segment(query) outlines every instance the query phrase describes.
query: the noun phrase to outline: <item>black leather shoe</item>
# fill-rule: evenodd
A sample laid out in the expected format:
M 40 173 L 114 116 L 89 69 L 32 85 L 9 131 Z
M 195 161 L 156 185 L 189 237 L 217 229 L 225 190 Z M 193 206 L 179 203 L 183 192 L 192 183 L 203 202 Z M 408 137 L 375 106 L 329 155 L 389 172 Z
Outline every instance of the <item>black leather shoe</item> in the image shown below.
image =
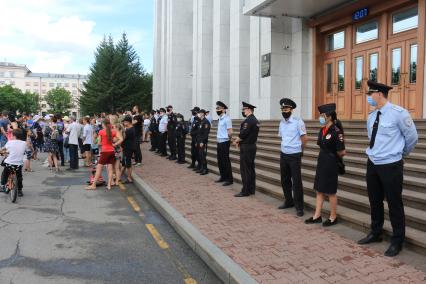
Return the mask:
M 245 197 L 249 196 L 249 194 L 245 194 L 241 192 L 240 193 L 233 195 L 236 197 Z
M 382 237 L 378 235 L 372 234 L 374 233 L 369 233 L 366 237 L 358 241 L 358 244 L 364 245 L 362 244 L 367 244 L 375 242 L 380 242 L 382 241 Z
M 185 161 L 177 161 L 178 164 L 185 164 Z
M 194 166 L 196 165 L 192 164 L 187 167 L 187 168 L 191 169 L 196 167 Z
M 304 211 L 302 210 L 297 210 L 297 213 L 296 213 L 298 217 L 300 217 L 304 216 Z
M 314 217 L 310 217 L 310 218 L 305 220 L 305 224 L 309 224 L 322 223 L 322 218 L 321 216 L 315 219 L 312 218 Z
M 177 160 L 177 157 L 173 156 L 169 158 L 171 159 L 169 160 Z
M 204 170 L 200 169 L 195 170 L 196 173 L 200 173 Z
M 399 254 L 399 253 L 402 249 L 402 244 L 400 244 L 394 243 L 396 244 L 391 244 L 387 250 L 385 251 L 384 255 L 389 257 L 393 257 Z
M 327 219 L 323 224 L 323 227 L 327 227 L 335 225 L 338 223 L 338 219 L 336 218 L 333 222 L 331 219 Z
M 164 157 L 168 156 L 166 155 L 168 154 L 162 154 L 159 156 Z
M 290 203 L 284 203 L 284 204 L 278 207 L 278 209 L 285 209 L 294 207 L 294 204 Z
M 200 169 L 196 167 L 192 169 L 194 170 L 192 171 L 198 172 L 196 171 L 200 171 Z
M 22 191 L 23 190 L 18 190 L 18 195 L 19 197 L 23 197 L 24 195 Z
M 207 175 L 208 174 L 208 170 L 204 170 L 200 172 L 200 175 Z
M 223 182 L 223 186 L 228 186 L 233 184 L 233 182 L 227 181 L 224 183 Z
M 220 183 L 225 181 L 221 178 L 217 180 L 215 180 L 215 183 Z

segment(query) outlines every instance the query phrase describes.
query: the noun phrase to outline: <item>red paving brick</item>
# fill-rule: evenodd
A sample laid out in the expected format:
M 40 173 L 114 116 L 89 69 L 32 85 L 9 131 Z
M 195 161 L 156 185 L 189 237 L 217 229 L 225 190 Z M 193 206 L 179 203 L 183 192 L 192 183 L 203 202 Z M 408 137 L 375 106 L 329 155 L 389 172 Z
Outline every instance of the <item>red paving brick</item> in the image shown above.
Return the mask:
M 384 257 L 382 253 L 357 244 L 319 226 L 303 224 L 303 219 L 282 212 L 256 197 L 242 198 L 233 198 L 235 192 L 218 185 L 208 176 L 201 176 L 186 168 L 187 165 L 178 165 L 143 149 L 144 167 L 136 169 L 137 174 L 165 199 L 202 233 L 258 281 L 262 283 L 344 283 L 426 283 L 426 273 L 392 258 Z

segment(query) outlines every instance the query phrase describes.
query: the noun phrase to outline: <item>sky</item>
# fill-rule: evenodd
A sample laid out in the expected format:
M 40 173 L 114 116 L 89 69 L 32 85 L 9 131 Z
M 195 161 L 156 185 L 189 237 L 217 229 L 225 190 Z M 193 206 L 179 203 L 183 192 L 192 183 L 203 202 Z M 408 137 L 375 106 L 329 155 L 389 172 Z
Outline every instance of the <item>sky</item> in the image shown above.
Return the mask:
M 119 40 L 124 31 L 127 35 L 130 43 L 135 48 L 146 71 L 152 72 L 153 56 L 153 0 L 4 0 L 0 0 L 0 61 L 4 61 L 27 65 L 31 72 L 88 74 L 90 66 L 94 61 L 94 51 L 104 36 L 112 35 L 115 41 Z

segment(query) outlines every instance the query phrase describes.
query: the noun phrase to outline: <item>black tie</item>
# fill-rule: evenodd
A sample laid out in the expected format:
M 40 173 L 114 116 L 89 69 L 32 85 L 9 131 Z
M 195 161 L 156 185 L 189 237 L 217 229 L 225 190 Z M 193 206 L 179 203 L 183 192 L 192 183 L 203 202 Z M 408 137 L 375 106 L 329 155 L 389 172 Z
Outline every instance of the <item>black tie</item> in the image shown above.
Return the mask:
M 376 135 L 378 130 L 379 122 L 379 117 L 381 114 L 381 113 L 379 110 L 377 113 L 376 119 L 373 126 L 373 130 L 370 142 L 370 149 L 372 149 L 374 147 Z

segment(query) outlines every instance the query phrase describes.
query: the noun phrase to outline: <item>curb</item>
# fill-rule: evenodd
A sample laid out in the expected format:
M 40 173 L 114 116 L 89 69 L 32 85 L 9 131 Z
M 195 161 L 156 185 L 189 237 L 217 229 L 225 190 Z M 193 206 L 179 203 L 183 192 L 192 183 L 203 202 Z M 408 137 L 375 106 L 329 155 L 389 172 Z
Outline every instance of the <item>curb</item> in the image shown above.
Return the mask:
M 144 196 L 160 213 L 170 224 L 192 249 L 224 283 L 228 284 L 241 283 L 246 284 L 259 283 L 253 278 L 219 248 L 203 235 L 186 219 L 164 199 L 145 182 L 138 176 L 133 175 L 136 187 Z

